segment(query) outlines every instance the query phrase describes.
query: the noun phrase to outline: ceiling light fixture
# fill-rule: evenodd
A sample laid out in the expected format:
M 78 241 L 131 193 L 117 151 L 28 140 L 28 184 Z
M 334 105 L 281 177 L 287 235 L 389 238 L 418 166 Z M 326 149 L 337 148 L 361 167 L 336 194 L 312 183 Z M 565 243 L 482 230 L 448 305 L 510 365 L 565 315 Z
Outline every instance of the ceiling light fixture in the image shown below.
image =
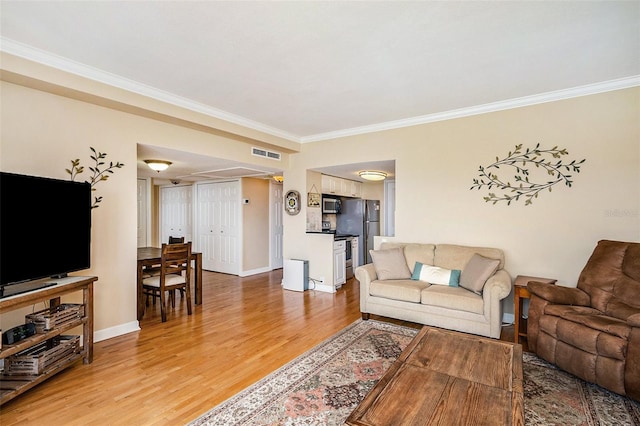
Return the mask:
M 160 160 L 144 160 L 144 161 L 151 169 L 156 171 L 158 172 L 166 170 L 172 163 L 168 161 Z
M 364 179 L 372 181 L 379 181 L 383 180 L 387 177 L 387 173 L 380 171 L 370 171 L 364 170 L 366 171 L 362 171 L 358 172 L 359 176 Z

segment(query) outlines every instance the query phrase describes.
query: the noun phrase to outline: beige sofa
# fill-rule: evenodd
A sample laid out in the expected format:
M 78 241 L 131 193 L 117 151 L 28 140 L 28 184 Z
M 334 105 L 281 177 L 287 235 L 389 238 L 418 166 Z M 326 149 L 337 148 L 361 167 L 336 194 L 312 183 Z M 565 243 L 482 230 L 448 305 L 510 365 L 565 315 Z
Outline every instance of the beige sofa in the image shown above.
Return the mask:
M 381 268 L 382 262 L 376 262 L 358 267 L 355 274 L 360 283 L 360 309 L 365 320 L 372 314 L 495 338 L 500 338 L 502 319 L 501 300 L 510 294 L 512 287 L 511 277 L 504 269 L 504 255 L 501 249 L 441 244 L 391 243 L 385 242 L 372 254 L 396 252 L 401 251 L 409 271 L 413 274 L 417 262 L 442 268 L 461 271 L 460 284 L 467 277 L 466 283 L 476 271 L 472 271 L 471 260 L 480 258 L 489 261 L 494 258 L 495 272 L 487 270 L 485 275 L 489 278 L 482 282 L 484 286 L 477 293 L 461 286 L 434 285 L 411 278 L 380 280 L 376 271 L 376 266 L 381 274 L 388 276 Z

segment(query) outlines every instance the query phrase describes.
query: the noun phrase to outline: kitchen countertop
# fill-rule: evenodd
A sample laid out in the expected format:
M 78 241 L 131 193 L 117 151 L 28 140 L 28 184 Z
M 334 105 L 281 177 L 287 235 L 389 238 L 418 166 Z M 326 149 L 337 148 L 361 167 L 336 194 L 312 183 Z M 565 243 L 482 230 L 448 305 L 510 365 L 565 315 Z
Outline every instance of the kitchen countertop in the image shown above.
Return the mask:
M 328 231 L 308 231 L 305 233 L 310 234 L 327 234 L 332 235 L 334 236 L 334 240 L 345 240 L 348 238 L 355 237 L 358 235 L 346 234 L 337 234 L 335 230 L 330 230 Z

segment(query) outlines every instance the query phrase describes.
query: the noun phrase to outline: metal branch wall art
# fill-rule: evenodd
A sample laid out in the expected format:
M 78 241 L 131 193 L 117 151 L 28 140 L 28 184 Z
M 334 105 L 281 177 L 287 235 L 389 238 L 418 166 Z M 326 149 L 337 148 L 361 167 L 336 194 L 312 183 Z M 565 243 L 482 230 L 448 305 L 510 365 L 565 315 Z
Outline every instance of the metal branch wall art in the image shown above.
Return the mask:
M 504 201 L 509 205 L 514 201 L 524 200 L 526 205 L 532 204 L 533 200 L 544 190 L 551 192 L 553 186 L 564 181 L 566 186 L 571 187 L 573 182 L 571 172 L 579 173 L 585 159 L 579 161 L 563 162 L 561 158 L 569 154 L 566 149 L 560 149 L 556 146 L 550 149 L 541 149 L 539 143 L 532 149 L 527 148 L 524 152 L 521 144 L 515 146 L 515 151 L 508 153 L 507 157 L 501 160 L 497 156 L 495 162 L 485 167 L 479 166 L 479 178 L 473 180 L 470 190 L 485 188 L 490 191 L 494 189 L 502 193 L 489 192 L 487 196 L 483 197 L 486 202 L 498 203 Z M 501 167 L 505 167 L 507 174 L 513 173 L 513 185 L 511 180 L 501 178 L 497 174 Z M 536 168 L 540 171 L 534 175 L 539 176 L 540 181 L 530 175 Z
M 114 174 L 114 169 L 118 169 L 123 167 L 125 163 L 117 162 L 116 163 L 110 162 L 107 168 L 104 160 L 108 154 L 99 152 L 92 147 L 90 147 L 91 152 L 90 159 L 94 162 L 93 166 L 88 167 L 92 174 L 87 182 L 91 184 L 91 191 L 96 191 L 95 185 L 99 182 L 108 180 L 109 174 Z M 70 176 L 70 180 L 73 182 L 78 175 L 84 172 L 84 166 L 80 165 L 80 159 L 71 160 L 72 169 L 64 169 Z M 91 208 L 98 208 L 103 198 L 102 196 L 95 196 Z

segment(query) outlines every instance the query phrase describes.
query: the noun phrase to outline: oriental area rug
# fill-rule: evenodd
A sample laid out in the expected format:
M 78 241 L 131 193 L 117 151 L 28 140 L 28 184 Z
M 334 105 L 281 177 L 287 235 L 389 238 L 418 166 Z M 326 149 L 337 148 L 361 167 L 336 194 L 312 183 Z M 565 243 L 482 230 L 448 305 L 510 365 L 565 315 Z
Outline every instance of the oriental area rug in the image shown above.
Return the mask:
M 268 376 L 191 422 L 189 426 L 272 425 L 342 425 L 349 415 L 396 359 L 417 333 L 416 329 L 371 320 L 367 321 L 359 320 Z M 524 353 L 525 425 L 623 425 L 640 426 L 640 404 L 579 379 L 560 370 L 531 354 Z

